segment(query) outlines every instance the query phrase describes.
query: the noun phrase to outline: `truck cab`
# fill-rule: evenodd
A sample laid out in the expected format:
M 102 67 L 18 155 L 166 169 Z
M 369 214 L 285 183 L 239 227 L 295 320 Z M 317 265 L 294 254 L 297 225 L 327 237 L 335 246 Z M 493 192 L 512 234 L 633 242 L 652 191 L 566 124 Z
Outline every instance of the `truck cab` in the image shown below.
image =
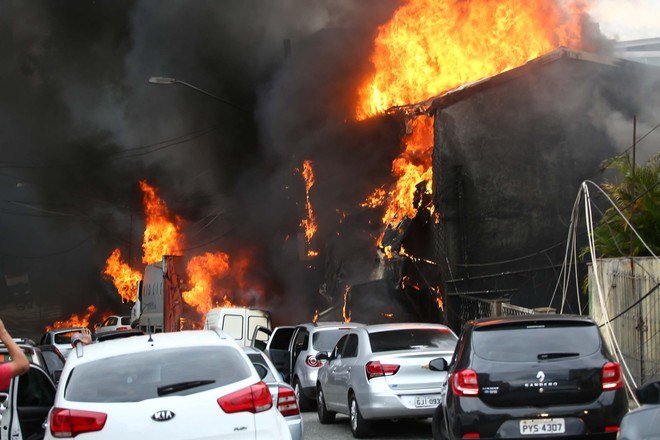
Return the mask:
M 237 307 L 224 307 L 222 308 L 215 308 L 208 311 L 204 320 L 204 329 L 219 329 L 233 338 L 241 346 L 251 346 L 255 335 L 255 328 L 260 327 L 271 328 L 271 318 L 269 313 L 262 310 Z

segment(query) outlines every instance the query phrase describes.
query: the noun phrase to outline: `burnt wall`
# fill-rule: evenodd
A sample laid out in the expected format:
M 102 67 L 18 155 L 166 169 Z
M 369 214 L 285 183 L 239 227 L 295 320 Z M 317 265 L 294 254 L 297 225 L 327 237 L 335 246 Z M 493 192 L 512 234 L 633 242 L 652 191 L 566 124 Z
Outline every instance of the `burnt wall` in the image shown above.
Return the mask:
M 610 65 L 560 57 L 549 63 L 525 67 L 523 71 L 499 81 L 490 81 L 474 88 L 463 90 L 455 103 L 435 108 L 434 185 L 434 204 L 441 214 L 435 237 L 436 258 L 442 269 L 450 315 L 456 315 L 460 306 L 453 294 L 470 293 L 483 297 L 508 296 L 514 304 L 530 307 L 548 306 L 561 269 L 572 208 L 581 182 L 586 179 L 602 181 L 601 163 L 627 147 L 614 142 L 608 125 L 612 114 L 632 120 L 632 115 L 642 111 L 640 101 L 658 110 L 658 92 L 646 93 L 649 74 L 657 83 L 657 72 L 630 63 Z M 571 298 L 568 311 L 577 312 L 575 298 Z M 585 242 L 583 234 L 577 237 L 579 246 Z

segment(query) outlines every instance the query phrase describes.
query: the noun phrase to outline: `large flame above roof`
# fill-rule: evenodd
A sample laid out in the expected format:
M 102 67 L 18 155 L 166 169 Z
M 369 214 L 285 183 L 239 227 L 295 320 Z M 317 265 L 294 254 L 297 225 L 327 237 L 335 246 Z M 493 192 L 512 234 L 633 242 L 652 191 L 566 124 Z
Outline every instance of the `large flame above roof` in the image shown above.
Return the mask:
M 561 46 L 579 47 L 581 31 L 581 7 L 573 2 L 566 11 L 554 0 L 410 0 L 395 12 L 393 18 L 379 29 L 371 59 L 375 72 L 359 90 L 360 101 L 356 110 L 358 120 L 375 115 L 391 107 L 419 102 L 463 84 L 506 71 Z

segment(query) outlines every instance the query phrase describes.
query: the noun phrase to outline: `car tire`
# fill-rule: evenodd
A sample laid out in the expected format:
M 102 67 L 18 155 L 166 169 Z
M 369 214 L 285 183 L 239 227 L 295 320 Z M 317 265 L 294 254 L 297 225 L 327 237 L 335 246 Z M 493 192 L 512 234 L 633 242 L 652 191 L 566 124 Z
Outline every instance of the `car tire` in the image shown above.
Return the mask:
M 442 406 L 438 406 L 435 411 L 432 420 L 432 432 L 433 440 L 448 440 L 448 439 L 444 417 L 444 412 Z
M 336 412 L 331 411 L 327 410 L 325 402 L 325 396 L 323 391 L 320 385 L 317 388 L 317 412 L 320 424 L 330 424 L 334 422 L 336 416 Z
M 354 394 L 349 394 L 349 417 L 350 425 L 352 433 L 355 438 L 366 438 L 370 436 L 372 432 L 372 428 L 371 423 L 363 418 L 361 413 L 356 399 Z
M 309 411 L 314 406 L 314 400 L 309 398 L 305 396 L 303 392 L 302 387 L 298 378 L 295 378 L 293 384 L 294 391 L 296 396 L 298 400 L 298 405 L 301 412 Z

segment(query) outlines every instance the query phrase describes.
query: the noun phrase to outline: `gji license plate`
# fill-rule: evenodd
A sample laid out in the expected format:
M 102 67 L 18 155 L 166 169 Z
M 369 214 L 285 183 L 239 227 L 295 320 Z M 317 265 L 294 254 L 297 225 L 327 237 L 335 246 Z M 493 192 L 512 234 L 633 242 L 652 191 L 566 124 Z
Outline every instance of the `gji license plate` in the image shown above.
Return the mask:
M 565 432 L 565 422 L 563 418 L 555 418 L 551 419 L 540 419 L 520 420 L 520 435 L 536 435 L 543 434 L 541 435 L 560 434 Z
M 413 398 L 414 406 L 418 408 L 436 407 L 441 404 L 441 395 L 424 395 L 422 396 L 416 396 Z

